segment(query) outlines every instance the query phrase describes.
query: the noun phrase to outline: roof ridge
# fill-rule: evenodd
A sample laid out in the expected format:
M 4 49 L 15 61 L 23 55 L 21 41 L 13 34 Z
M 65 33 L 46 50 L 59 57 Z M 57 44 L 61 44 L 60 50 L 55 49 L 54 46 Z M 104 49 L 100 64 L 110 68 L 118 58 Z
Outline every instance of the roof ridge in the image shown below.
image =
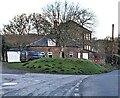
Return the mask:
M 26 45 L 27 46 L 29 46 L 33 44 L 34 43 L 36 43 L 40 41 L 44 38 L 47 38 L 45 36 L 43 37 L 38 40 Z

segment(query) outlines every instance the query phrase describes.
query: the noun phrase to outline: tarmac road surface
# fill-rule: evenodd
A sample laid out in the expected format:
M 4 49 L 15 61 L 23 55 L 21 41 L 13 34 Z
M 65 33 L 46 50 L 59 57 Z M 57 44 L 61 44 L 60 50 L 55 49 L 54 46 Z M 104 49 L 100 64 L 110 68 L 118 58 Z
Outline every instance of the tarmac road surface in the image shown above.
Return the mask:
M 88 75 L 63 75 L 47 74 L 41 74 L 29 73 L 25 73 L 27 74 L 22 75 L 24 74 L 3 74 L 2 89 L 3 87 L 3 96 L 70 96 L 72 91 L 74 90 L 74 88 L 78 86 L 82 81 L 84 79 L 88 77 Z
M 108 73 L 98 75 L 94 75 L 83 80 L 81 84 L 80 84 L 78 88 L 80 90 L 74 90 L 71 95 L 74 95 L 75 93 L 80 96 L 119 96 L 120 98 L 119 94 L 120 94 L 119 86 L 120 88 L 120 77 L 119 72 L 120 71 L 116 70 Z

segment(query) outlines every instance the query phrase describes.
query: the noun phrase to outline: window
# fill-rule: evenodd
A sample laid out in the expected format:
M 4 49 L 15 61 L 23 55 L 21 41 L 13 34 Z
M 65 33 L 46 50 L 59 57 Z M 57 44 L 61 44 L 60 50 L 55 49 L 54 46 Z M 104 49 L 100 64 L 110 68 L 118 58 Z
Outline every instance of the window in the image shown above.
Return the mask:
M 41 52 L 42 56 L 45 57 L 46 57 L 45 52 Z
M 40 53 L 43 55 L 45 55 L 45 53 L 43 52 Z
M 90 40 L 91 38 L 90 39 L 91 35 L 90 34 L 86 34 L 86 40 Z
M 48 46 L 56 46 L 56 44 L 55 41 L 56 43 L 55 39 L 51 40 L 50 38 L 48 41 Z
M 90 39 L 91 35 L 92 34 L 84 34 L 84 39 L 86 40 L 90 40 L 91 38 Z
M 51 58 L 52 58 L 52 52 L 48 52 L 48 57 Z
M 84 49 L 89 50 L 91 50 L 91 46 L 89 45 L 84 45 Z
M 89 50 L 89 45 L 87 45 L 87 50 Z
M 73 52 L 69 52 L 69 56 L 72 57 L 73 57 Z
M 91 40 L 91 34 L 89 34 L 89 40 Z
M 89 34 L 86 34 L 86 40 L 89 40 Z
M 84 49 L 87 49 L 87 45 L 84 45 Z
M 89 46 L 89 50 L 91 50 L 91 46 Z
M 84 34 L 84 41 L 86 38 L 86 34 Z

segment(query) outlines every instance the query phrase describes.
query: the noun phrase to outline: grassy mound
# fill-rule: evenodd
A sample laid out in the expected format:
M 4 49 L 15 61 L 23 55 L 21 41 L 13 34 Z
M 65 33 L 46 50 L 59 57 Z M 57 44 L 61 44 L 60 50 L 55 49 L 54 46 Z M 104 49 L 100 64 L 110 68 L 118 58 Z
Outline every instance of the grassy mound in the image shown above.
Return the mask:
M 93 62 L 89 60 L 75 59 L 77 58 L 72 59 L 74 58 L 39 58 L 41 59 L 37 59 L 32 61 L 21 63 L 8 63 L 8 65 L 11 69 L 12 68 L 18 69 L 25 70 L 32 72 L 45 73 L 49 73 L 64 74 L 97 74 L 102 73 L 106 71 L 107 71 L 107 69 L 102 67 L 99 65 L 97 65 Z

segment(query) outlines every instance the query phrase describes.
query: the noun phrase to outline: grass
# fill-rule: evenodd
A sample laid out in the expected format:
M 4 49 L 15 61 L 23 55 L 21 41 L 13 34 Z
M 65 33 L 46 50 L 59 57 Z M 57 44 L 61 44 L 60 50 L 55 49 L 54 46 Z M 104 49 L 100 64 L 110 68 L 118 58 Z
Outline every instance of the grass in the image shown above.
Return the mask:
M 44 73 L 48 73 L 63 74 L 99 74 L 101 73 L 110 71 L 114 69 L 111 65 L 102 66 L 98 65 L 97 65 L 93 62 L 89 60 L 85 60 L 74 58 L 39 58 L 41 59 L 37 59 L 32 61 L 21 63 L 7 63 L 7 66 L 11 68 L 23 70 L 31 72 Z

